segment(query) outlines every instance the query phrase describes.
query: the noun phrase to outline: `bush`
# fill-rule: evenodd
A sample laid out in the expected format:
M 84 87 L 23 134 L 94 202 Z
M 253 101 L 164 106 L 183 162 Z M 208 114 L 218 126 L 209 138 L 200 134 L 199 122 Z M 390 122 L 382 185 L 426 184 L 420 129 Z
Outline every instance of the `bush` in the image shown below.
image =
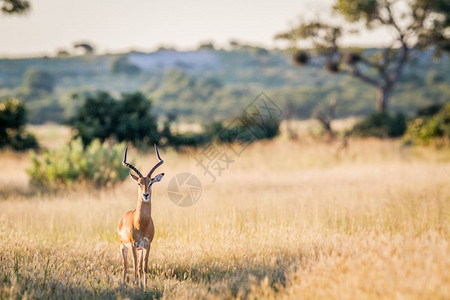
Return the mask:
M 39 146 L 36 138 L 25 130 L 26 121 L 27 121 L 26 115 L 27 113 L 25 107 L 22 102 L 14 98 L 8 98 L 0 103 L 0 148 L 7 147 L 11 147 L 12 149 L 20 151 L 30 149 L 35 149 Z
M 185 133 L 179 133 L 171 135 L 170 139 L 168 139 L 167 144 L 175 148 L 176 149 L 178 149 L 183 146 L 192 147 L 197 147 L 208 143 L 212 140 L 210 135 L 206 133 L 187 132 Z
M 368 136 L 383 138 L 389 138 L 400 137 L 405 133 L 406 129 L 406 118 L 403 114 L 399 113 L 392 116 L 386 113 L 376 112 L 371 114 L 360 122 L 356 123 L 349 133 L 353 135 L 365 137 L 370 137 Z
M 435 106 L 429 109 L 428 108 L 419 110 L 416 117 L 409 122 L 407 128 L 404 140 L 407 143 L 427 145 L 428 144 L 434 144 L 441 140 L 450 140 L 450 103 L 449 103 L 436 112 Z M 435 114 L 430 113 L 424 114 L 423 111 L 430 112 L 435 112 Z
M 416 116 L 417 117 L 431 117 L 437 114 L 443 107 L 443 105 L 441 104 L 434 104 L 421 108 L 417 111 Z
M 28 132 L 24 131 L 12 131 L 10 134 L 9 139 L 10 137 L 9 145 L 12 149 L 18 151 L 22 151 L 30 149 L 37 149 L 39 148 L 39 144 L 35 136 L 32 134 Z
M 81 139 L 77 139 L 72 141 L 59 150 L 55 151 L 45 152 L 41 159 L 33 152 L 31 156 L 32 166 L 27 171 L 30 177 L 30 182 L 35 185 L 39 185 L 57 187 L 61 185 L 66 186 L 81 184 L 86 184 L 98 187 L 102 186 L 113 185 L 124 180 L 129 173 L 129 169 L 122 166 L 122 157 L 125 147 L 124 143 L 110 146 L 106 143 L 102 143 L 98 140 L 93 141 L 89 146 L 84 149 Z
M 267 118 L 257 119 L 248 114 L 243 114 L 239 119 L 242 125 L 245 129 L 248 134 L 241 137 L 237 137 L 237 140 L 245 141 L 249 141 L 253 139 L 259 140 L 262 139 L 271 139 L 277 136 L 279 133 L 280 120 L 277 118 Z M 229 128 L 232 130 L 234 128 Z

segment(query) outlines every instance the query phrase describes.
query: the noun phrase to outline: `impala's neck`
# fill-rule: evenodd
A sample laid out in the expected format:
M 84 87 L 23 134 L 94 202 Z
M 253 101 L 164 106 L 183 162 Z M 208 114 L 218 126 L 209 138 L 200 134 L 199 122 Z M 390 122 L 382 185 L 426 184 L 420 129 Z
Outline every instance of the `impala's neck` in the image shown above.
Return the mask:
M 149 197 L 149 202 L 144 202 L 142 198 L 142 195 L 139 193 L 137 206 L 135 216 L 135 224 L 137 229 L 145 229 L 149 223 L 151 219 L 151 200 Z

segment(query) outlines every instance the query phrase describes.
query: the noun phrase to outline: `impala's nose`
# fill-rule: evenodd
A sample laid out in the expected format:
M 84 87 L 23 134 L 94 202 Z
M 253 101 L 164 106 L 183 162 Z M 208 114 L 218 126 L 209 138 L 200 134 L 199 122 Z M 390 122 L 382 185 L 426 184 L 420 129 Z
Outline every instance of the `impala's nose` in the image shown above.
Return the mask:
M 145 193 L 147 194 L 143 194 L 143 198 L 146 202 L 149 198 L 149 193 Z

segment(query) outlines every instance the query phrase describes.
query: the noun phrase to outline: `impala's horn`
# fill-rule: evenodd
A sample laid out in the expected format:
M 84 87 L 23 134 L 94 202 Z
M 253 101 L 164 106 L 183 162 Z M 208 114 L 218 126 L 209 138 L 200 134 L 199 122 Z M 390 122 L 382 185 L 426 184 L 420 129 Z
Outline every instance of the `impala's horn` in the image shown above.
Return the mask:
M 143 177 L 139 170 L 132 165 L 126 162 L 127 156 L 127 151 L 128 147 L 126 147 L 124 155 L 124 158 L 122 164 L 123 162 L 123 165 L 128 167 L 132 170 L 136 172 L 139 176 L 139 177 Z
M 159 153 L 157 145 L 155 143 L 155 149 L 157 157 L 159 161 L 150 171 L 147 176 L 147 177 L 151 178 L 151 176 L 156 169 L 165 162 L 161 159 L 161 158 Z

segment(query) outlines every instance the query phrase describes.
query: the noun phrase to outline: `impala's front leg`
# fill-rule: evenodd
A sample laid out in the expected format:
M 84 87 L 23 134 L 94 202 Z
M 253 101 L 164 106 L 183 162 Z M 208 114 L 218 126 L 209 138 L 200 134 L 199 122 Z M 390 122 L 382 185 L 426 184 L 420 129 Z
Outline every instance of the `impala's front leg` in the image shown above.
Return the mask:
M 139 258 L 139 284 L 142 284 L 143 270 L 143 262 L 144 254 L 144 250 L 139 251 L 142 253 L 138 254 Z
M 133 259 L 134 267 L 135 277 L 135 281 L 137 281 L 138 275 L 138 265 L 137 250 L 135 246 L 134 245 L 130 248 L 132 248 Z
M 125 245 L 121 244 L 120 246 L 120 250 L 123 260 L 123 284 L 127 283 L 126 282 L 127 264 L 127 252 L 128 248 Z
M 148 261 L 150 250 L 150 245 L 147 247 L 144 248 L 142 256 L 143 254 L 143 257 L 145 253 L 144 264 L 144 282 L 145 286 L 147 282 L 148 266 Z

